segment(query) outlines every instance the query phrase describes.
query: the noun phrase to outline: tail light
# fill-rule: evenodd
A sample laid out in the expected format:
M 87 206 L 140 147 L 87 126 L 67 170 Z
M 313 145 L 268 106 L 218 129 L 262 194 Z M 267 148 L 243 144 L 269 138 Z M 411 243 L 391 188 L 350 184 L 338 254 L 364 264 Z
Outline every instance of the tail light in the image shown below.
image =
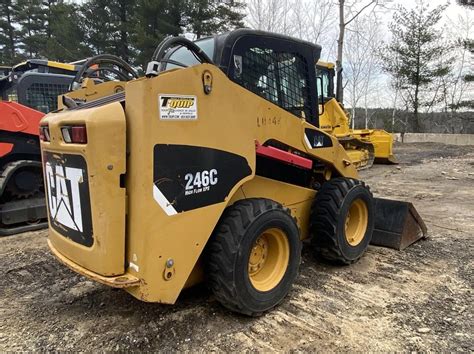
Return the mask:
M 68 143 L 81 144 L 86 144 L 87 142 L 87 135 L 86 126 L 84 125 L 79 125 L 75 126 L 63 126 L 61 129 L 62 135 L 64 142 Z
M 50 140 L 49 126 L 47 125 L 40 125 L 39 130 L 39 134 L 40 140 L 44 141 L 49 142 Z

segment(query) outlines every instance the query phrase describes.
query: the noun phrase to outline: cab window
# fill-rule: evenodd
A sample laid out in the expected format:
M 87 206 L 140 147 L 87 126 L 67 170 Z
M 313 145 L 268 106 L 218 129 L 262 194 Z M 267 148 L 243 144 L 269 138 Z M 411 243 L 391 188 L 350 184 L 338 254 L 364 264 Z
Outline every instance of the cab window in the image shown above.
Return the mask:
M 232 79 L 244 87 L 269 101 L 274 103 L 286 110 L 300 117 L 307 118 L 310 116 L 310 109 L 311 101 L 308 88 L 306 58 L 297 53 L 270 47 L 249 46 L 241 53 L 234 53 L 233 58 L 234 69 Z
M 180 47 L 171 54 L 168 59 L 181 63 L 185 65 L 190 66 L 200 64 L 200 62 L 192 52 L 185 47 Z M 209 58 L 213 58 L 214 48 L 214 38 L 210 37 L 212 38 L 208 38 L 194 42 L 198 46 L 202 49 Z M 182 68 L 182 66 L 177 65 L 170 63 L 166 63 L 166 70 L 177 68 Z
M 316 67 L 316 75 L 317 77 L 322 79 L 317 81 L 319 100 L 321 100 L 321 92 L 324 98 L 328 98 L 330 95 L 330 82 L 329 71 L 325 69 L 323 69 Z M 322 88 L 321 86 L 321 82 L 322 81 Z

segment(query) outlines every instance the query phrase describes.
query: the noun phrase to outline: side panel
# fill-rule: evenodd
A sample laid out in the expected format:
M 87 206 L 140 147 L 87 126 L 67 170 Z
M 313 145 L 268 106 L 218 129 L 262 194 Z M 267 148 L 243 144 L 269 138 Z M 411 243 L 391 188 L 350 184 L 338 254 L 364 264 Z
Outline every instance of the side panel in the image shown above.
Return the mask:
M 127 161 L 127 187 L 129 207 L 127 230 L 128 237 L 127 260 L 128 272 L 142 280 L 143 286 L 126 289 L 141 300 L 174 303 L 189 277 L 226 205 L 241 183 L 253 178 L 255 162 L 255 120 L 246 119 L 251 113 L 251 106 L 229 92 L 229 81 L 220 70 L 212 66 L 203 67 L 213 71 L 213 89 L 210 95 L 204 94 L 202 83 L 203 65 L 164 73 L 153 79 L 141 79 L 127 83 L 126 90 L 127 135 L 129 154 Z M 167 268 L 167 262 L 173 266 Z
M 314 126 L 232 82 L 215 66 L 205 64 L 183 69 L 165 72 L 152 79 L 140 79 L 127 83 L 125 91 L 126 103 L 128 152 L 126 185 L 128 196 L 127 248 L 126 265 L 130 274 L 141 279 L 143 286 L 126 289 L 141 300 L 174 303 L 189 276 L 224 210 L 241 186 L 255 177 L 256 141 L 262 143 L 274 139 L 311 155 L 323 162 L 327 162 L 343 176 L 356 177 L 357 173 L 353 166 L 343 164 L 342 159 L 348 157 L 335 138 L 327 136 L 332 145 L 310 146 L 305 142 L 305 129 L 316 129 Z M 206 96 L 203 87 L 203 73 L 212 75 L 212 92 Z M 276 193 L 278 189 L 274 188 L 275 193 L 263 193 L 275 200 L 285 202 L 283 195 Z M 233 156 L 228 163 L 222 160 L 219 154 Z M 213 153 L 200 155 L 196 153 L 200 148 Z M 207 178 L 217 177 L 218 181 L 213 185 Z M 168 184 L 168 191 L 160 187 Z M 195 152 L 186 155 L 185 150 Z M 205 195 L 216 192 L 216 196 Z

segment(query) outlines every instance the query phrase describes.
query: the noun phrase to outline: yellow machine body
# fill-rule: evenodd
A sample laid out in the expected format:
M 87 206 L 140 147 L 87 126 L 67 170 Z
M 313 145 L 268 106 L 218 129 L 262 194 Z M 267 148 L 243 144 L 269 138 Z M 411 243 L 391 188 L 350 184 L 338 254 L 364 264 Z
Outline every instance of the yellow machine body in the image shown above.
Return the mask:
M 154 78 L 143 78 L 126 83 L 124 103 L 114 102 L 99 107 L 65 111 L 47 115 L 41 123 L 49 126 L 51 142 L 42 142 L 43 161 L 48 161 L 44 154 L 55 155 L 69 154 L 82 156 L 87 165 L 94 242 L 91 247 L 85 247 L 65 237 L 59 228 L 50 227 L 49 245 L 60 260 L 78 272 L 110 286 L 122 287 L 141 300 L 174 303 L 185 285 L 195 283 L 202 273 L 198 260 L 213 230 L 226 207 L 240 199 L 255 197 L 269 197 L 290 208 L 301 230 L 301 238 L 308 237 L 308 221 L 315 190 L 255 176 L 256 142 L 262 143 L 274 139 L 301 153 L 322 161 L 326 167 L 320 171 L 323 179 L 336 175 L 357 178 L 357 172 L 345 150 L 334 137 L 327 135 L 303 119 L 299 118 L 232 82 L 216 67 L 207 63 L 184 69 L 167 71 Z M 181 144 L 214 148 L 244 157 L 250 173 L 235 184 L 223 201 L 205 207 L 170 215 L 157 203 L 153 189 L 153 146 L 158 143 L 166 145 Z M 163 94 L 196 96 L 198 104 L 196 121 L 171 121 L 160 119 L 158 97 Z M 61 127 L 75 124 L 86 125 L 88 141 L 86 145 L 66 144 L 61 135 Z M 330 139 L 332 147 L 312 149 L 305 140 L 305 129 L 316 130 Z M 206 95 L 203 91 L 203 74 L 212 77 L 212 93 Z M 46 165 L 46 180 L 49 171 Z
M 97 85 L 85 80 L 81 90 L 67 95 L 77 103 L 66 102 L 62 109 L 44 116 L 40 128 L 44 132 L 41 145 L 49 226 L 48 245 L 57 258 L 73 270 L 103 284 L 124 289 L 139 300 L 173 304 L 183 289 L 206 279 L 218 300 L 233 311 L 256 316 L 276 306 L 288 292 L 297 274 L 301 255 L 301 240 L 310 238 L 316 250 L 329 259 L 349 264 L 360 258 L 375 234 L 379 245 L 402 248 L 420 238 L 420 218 L 403 202 L 398 202 L 397 213 L 391 213 L 393 202 L 374 197 L 358 176 L 355 152 L 340 143 L 347 136 L 339 122 L 348 117 L 334 98 L 325 103 L 325 117 L 319 116 L 314 104 L 317 100 L 316 71 L 312 65 L 320 54 L 321 46 L 270 33 L 242 29 L 204 40 L 215 40 L 214 61 L 204 53 L 210 42 L 194 43 L 179 37 L 165 39 L 155 52 L 144 77 L 126 82 L 108 82 Z M 383 213 L 376 214 L 375 199 Z

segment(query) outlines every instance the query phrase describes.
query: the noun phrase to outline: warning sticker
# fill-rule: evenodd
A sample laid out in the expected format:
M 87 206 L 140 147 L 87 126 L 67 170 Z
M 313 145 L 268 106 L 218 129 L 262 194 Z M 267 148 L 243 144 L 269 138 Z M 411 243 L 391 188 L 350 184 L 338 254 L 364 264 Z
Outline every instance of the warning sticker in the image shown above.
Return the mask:
M 160 119 L 163 120 L 195 120 L 198 118 L 197 109 L 197 97 L 188 95 L 159 95 Z

